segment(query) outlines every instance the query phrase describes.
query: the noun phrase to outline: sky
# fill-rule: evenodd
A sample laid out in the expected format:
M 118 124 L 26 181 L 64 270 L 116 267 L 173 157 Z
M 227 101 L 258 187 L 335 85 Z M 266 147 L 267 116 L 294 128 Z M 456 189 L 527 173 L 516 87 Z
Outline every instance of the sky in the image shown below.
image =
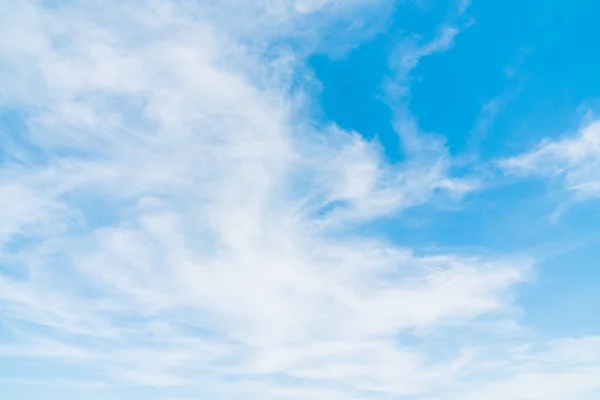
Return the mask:
M 0 398 L 26 400 L 308 400 L 590 400 L 600 398 L 600 88 L 599 1 L 339 0 L 0 0 Z

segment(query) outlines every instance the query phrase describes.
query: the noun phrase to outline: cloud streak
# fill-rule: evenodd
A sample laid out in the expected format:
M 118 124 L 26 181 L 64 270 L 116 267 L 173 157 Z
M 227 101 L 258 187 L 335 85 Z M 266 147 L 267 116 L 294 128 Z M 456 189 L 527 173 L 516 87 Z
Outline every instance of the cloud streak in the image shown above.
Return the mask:
M 600 122 L 594 121 L 582 127 L 575 135 L 555 141 L 548 140 L 541 143 L 537 148 L 518 156 L 504 160 L 499 164 L 508 172 L 523 176 L 533 176 L 546 177 L 560 180 L 568 190 L 573 192 L 578 199 L 586 199 L 597 198 L 600 194 Z

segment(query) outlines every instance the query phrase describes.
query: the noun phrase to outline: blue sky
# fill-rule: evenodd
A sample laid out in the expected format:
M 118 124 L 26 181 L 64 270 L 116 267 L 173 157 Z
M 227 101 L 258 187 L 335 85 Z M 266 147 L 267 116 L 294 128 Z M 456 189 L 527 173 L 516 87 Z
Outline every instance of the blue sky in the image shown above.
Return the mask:
M 109 399 L 192 400 L 251 399 L 404 400 L 597 399 L 600 394 L 600 229 L 600 83 L 599 2 L 420 0 L 318 0 L 130 1 L 102 4 L 84 1 L 0 0 L 0 397 L 19 399 Z

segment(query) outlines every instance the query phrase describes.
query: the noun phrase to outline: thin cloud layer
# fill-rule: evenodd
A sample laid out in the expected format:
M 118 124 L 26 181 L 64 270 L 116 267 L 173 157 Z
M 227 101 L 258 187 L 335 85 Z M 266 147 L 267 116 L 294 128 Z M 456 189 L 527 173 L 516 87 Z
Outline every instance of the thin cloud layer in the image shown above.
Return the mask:
M 514 287 L 528 280 L 534 261 L 525 257 L 488 258 L 464 254 L 416 254 L 409 248 L 361 230 L 362 225 L 425 203 L 440 193 L 460 196 L 471 189 L 463 180 L 450 174 L 451 160 L 441 144 L 435 143 L 436 151 L 409 155 L 403 163 L 388 164 L 377 143 L 331 125 L 317 130 L 305 114 L 306 95 L 295 89 L 306 61 L 289 46 L 265 46 L 263 40 L 274 40 L 270 29 L 297 39 L 310 29 L 311 16 L 319 19 L 319 29 L 364 3 L 357 1 L 343 5 L 335 1 L 186 3 L 159 1 L 114 4 L 5 1 L 0 29 L 0 75 L 3 112 L 22 122 L 3 131 L 0 202 L 5 217 L 0 221 L 0 298 L 1 334 L 0 356 L 9 360 L 35 360 L 47 366 L 78 366 L 93 378 L 73 382 L 68 375 L 54 381 L 57 386 L 68 382 L 97 390 L 112 386 L 163 388 L 167 398 L 346 399 L 397 398 L 416 395 L 437 398 L 476 398 L 468 393 L 504 391 L 519 399 L 514 388 L 550 375 L 559 387 L 556 392 L 537 392 L 526 398 L 549 398 L 582 382 L 581 394 L 596 387 L 588 377 L 600 367 L 575 349 L 579 342 L 562 345 L 540 343 L 541 350 L 525 350 L 515 324 Z M 509 340 L 516 350 L 500 352 L 486 340 Z M 558 353 L 581 367 L 564 375 Z M 542 369 L 546 353 L 559 371 L 549 375 Z M 453 34 L 420 55 L 447 48 Z M 455 343 L 451 351 L 436 351 L 440 343 Z M 256 14 L 257 20 L 235 20 Z
M 600 121 L 594 121 L 582 127 L 577 134 L 556 141 L 545 141 L 536 148 L 524 154 L 502 161 L 501 165 L 510 172 L 520 175 L 546 177 L 560 179 L 568 190 L 573 191 L 578 198 L 583 199 L 597 198 L 600 194 Z

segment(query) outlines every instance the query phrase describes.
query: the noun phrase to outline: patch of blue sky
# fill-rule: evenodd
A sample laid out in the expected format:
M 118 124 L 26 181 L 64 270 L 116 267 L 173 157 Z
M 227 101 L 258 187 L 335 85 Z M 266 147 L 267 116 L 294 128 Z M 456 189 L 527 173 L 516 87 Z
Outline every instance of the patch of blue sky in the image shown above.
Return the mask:
M 450 49 L 423 57 L 410 75 L 410 96 L 408 107 L 420 130 L 444 135 L 451 154 L 461 163 L 462 157 L 495 175 L 493 161 L 536 147 L 539 142 L 574 134 L 580 127 L 587 113 L 595 110 L 600 90 L 600 53 L 595 38 L 600 37 L 600 25 L 595 22 L 600 12 L 600 3 L 587 1 L 567 5 L 560 1 L 522 3 L 515 1 L 490 3 L 475 1 L 462 18 L 448 19 L 450 7 L 444 2 L 399 8 L 386 31 L 339 58 L 317 55 L 309 62 L 324 87 L 319 99 L 326 119 L 333 121 L 343 128 L 357 131 L 370 140 L 376 137 L 382 144 L 389 160 L 402 160 L 401 139 L 392 127 L 394 112 L 387 102 L 384 82 L 392 74 L 388 58 L 404 35 L 419 34 L 425 41 L 434 37 L 440 25 L 449 21 L 462 28 Z M 539 283 L 522 287 L 520 294 L 524 322 L 547 332 L 578 335 L 600 333 L 600 325 L 591 318 L 600 306 L 600 282 L 598 275 L 600 254 L 599 211 L 597 202 L 576 205 L 563 213 L 560 209 L 567 199 L 560 191 L 548 192 L 548 183 L 531 179 L 523 181 L 506 181 L 470 195 L 459 205 L 436 207 L 430 203 L 404 212 L 400 215 L 363 227 L 367 232 L 382 233 L 416 249 L 468 249 L 486 252 L 535 252 L 541 256 Z
M 422 60 L 415 73 L 423 78 L 413 83 L 411 108 L 425 131 L 440 132 L 446 136 L 454 154 L 468 150 L 474 134 L 478 137 L 477 151 L 485 158 L 505 156 L 528 149 L 543 138 L 554 137 L 577 127 L 580 122 L 579 108 L 596 103 L 600 86 L 596 72 L 600 67 L 600 56 L 596 50 L 595 39 L 600 33 L 594 17 L 600 12 L 600 6 L 597 2 L 585 1 L 569 4 L 557 1 L 535 2 L 508 1 L 500 3 L 474 2 L 468 11 L 475 23 L 462 32 L 451 50 Z M 483 114 L 486 105 L 498 98 L 500 103 L 484 132 L 475 133 L 480 118 L 491 118 Z

